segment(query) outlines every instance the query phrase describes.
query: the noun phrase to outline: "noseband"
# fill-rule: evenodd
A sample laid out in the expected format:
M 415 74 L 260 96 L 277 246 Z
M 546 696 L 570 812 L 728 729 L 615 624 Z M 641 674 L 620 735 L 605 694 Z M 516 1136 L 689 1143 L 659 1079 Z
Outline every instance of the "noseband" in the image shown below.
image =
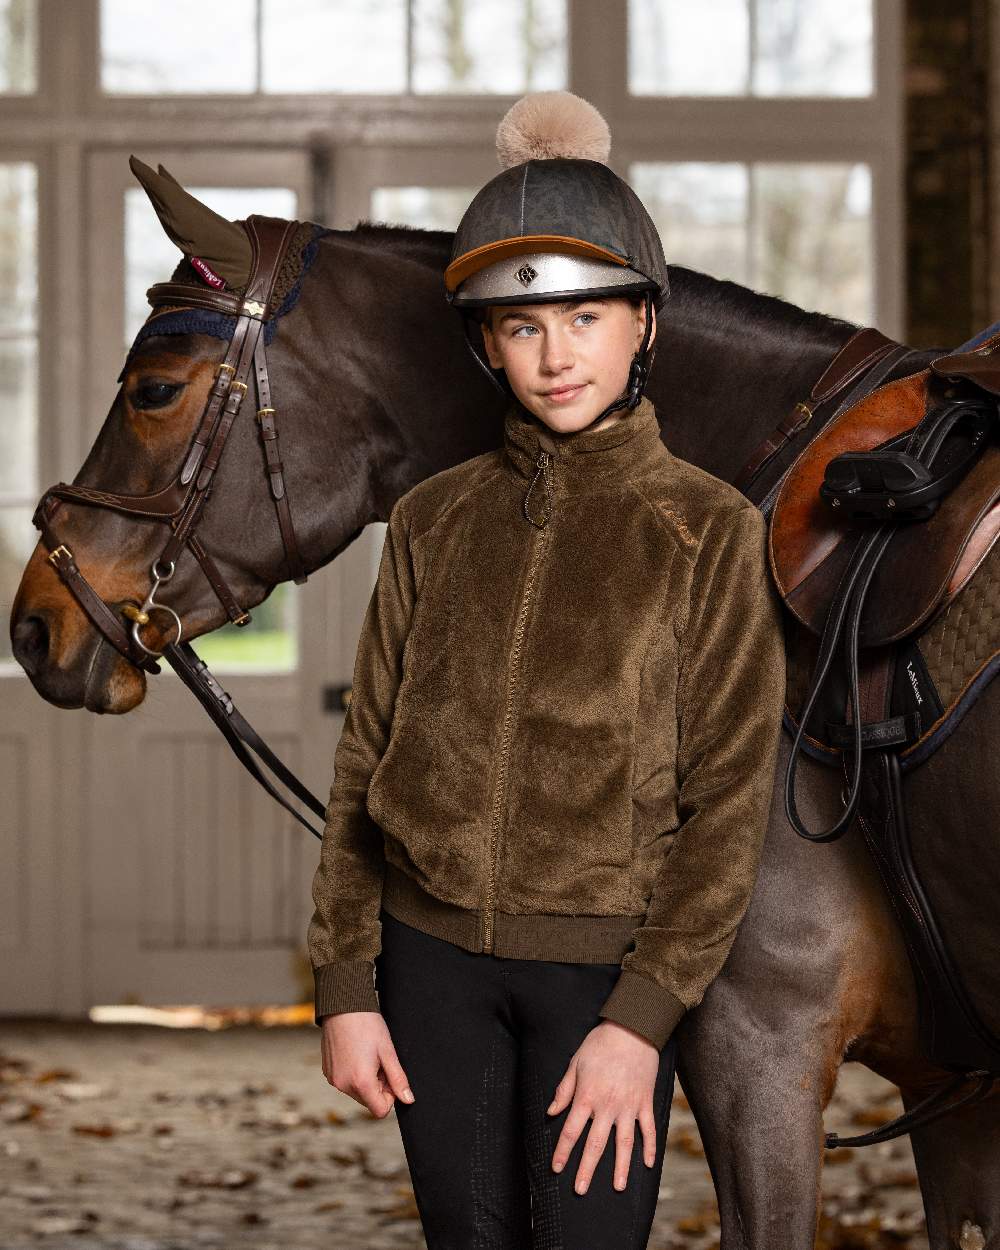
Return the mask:
M 182 623 L 175 610 L 156 598 L 159 589 L 171 580 L 180 553 L 186 545 L 194 554 L 232 623 L 242 627 L 251 621 L 250 614 L 240 606 L 196 532 L 225 444 L 254 373 L 258 401 L 257 420 L 290 579 L 301 585 L 307 578 L 295 534 L 277 443 L 278 436 L 265 353 L 264 325 L 274 316 L 273 298 L 278 271 L 298 222 L 252 214 L 244 222 L 252 250 L 250 276 L 243 295 L 175 282 L 156 283 L 147 290 L 149 305 L 208 309 L 237 318 L 224 359 L 218 366 L 202 417 L 176 477 L 163 490 L 143 495 L 128 495 L 61 482 L 45 490 L 31 518 L 49 551 L 48 559 L 101 635 L 133 665 L 156 675 L 162 670 L 155 660 L 163 656 L 192 690 L 226 736 L 239 759 L 276 800 L 319 838 L 323 835 L 305 821 L 268 782 L 243 747 L 249 745 L 309 808 L 322 818 L 326 808 L 289 772 L 249 725 L 188 643 L 181 641 Z M 50 522 L 61 500 L 101 507 L 166 522 L 172 531 L 151 567 L 151 587 L 141 605 L 131 601 L 109 606 L 83 576 L 69 547 L 59 539 Z M 149 648 L 139 634 L 155 612 L 172 617 L 178 635 L 159 652 Z

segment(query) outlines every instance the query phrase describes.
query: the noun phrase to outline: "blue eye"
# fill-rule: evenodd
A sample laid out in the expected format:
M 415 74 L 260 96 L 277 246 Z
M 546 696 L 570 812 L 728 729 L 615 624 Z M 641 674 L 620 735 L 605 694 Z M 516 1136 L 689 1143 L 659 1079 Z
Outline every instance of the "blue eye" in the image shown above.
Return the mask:
M 582 317 L 586 317 L 591 319 L 591 322 L 598 319 L 596 314 L 589 312 L 585 312 L 578 314 L 576 320 Z M 586 323 L 590 325 L 590 322 Z
M 520 326 L 513 332 L 512 337 L 516 337 L 520 336 L 521 330 L 530 330 L 534 331 L 535 327 L 526 323 L 525 325 Z

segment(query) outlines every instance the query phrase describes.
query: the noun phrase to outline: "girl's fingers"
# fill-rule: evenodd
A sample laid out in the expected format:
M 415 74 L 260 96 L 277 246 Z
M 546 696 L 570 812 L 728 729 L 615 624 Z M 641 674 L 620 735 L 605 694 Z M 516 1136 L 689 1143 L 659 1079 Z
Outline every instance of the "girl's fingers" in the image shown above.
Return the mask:
M 407 1103 L 412 1103 L 415 1099 L 404 1070 L 399 1062 L 398 1057 L 393 1046 L 390 1043 L 380 1050 L 379 1057 L 387 1083 L 392 1094 Z
M 634 1131 L 635 1119 L 618 1120 L 615 1127 L 616 1145 L 616 1153 L 614 1177 L 613 1182 L 616 1189 L 620 1191 L 625 1189 L 628 1178 L 634 1141 Z
M 561 1171 L 573 1148 L 577 1139 L 590 1118 L 590 1111 L 582 1106 L 577 1099 L 573 1105 L 564 1123 L 555 1147 L 552 1159 L 552 1168 L 557 1172 Z
M 586 1142 L 574 1186 L 576 1193 L 581 1194 L 586 1192 L 607 1143 L 613 1121 L 603 1118 L 595 1118 L 589 1128 Z
M 556 1114 L 566 1107 L 573 1097 L 576 1085 L 576 1063 L 575 1057 L 557 1086 L 553 1100 L 547 1109 L 549 1114 Z
M 652 1104 L 646 1101 L 641 1108 L 638 1117 L 643 1139 L 643 1158 L 647 1167 L 652 1167 L 655 1163 L 657 1143 L 656 1138 L 656 1124 Z

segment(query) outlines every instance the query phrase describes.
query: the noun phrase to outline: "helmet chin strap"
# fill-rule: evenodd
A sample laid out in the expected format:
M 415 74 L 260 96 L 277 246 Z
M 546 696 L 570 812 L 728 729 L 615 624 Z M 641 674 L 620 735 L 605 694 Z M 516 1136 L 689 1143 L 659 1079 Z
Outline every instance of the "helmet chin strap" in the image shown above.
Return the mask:
M 643 292 L 646 312 L 646 319 L 643 340 L 631 363 L 627 383 L 622 395 L 579 430 L 588 429 L 598 424 L 611 413 L 623 408 L 633 409 L 637 407 L 643 395 L 649 372 L 648 348 L 652 329 L 652 292 L 648 289 Z M 496 389 L 507 399 L 516 398 L 504 372 L 500 370 L 501 377 L 482 359 L 470 334 L 472 318 L 463 313 L 463 322 L 466 342 L 476 362 Z

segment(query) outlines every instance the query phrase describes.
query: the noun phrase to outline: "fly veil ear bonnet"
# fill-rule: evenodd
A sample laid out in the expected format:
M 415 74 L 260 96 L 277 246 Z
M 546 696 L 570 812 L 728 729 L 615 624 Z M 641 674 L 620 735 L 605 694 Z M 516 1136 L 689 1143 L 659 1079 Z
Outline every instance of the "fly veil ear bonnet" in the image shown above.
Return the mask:
M 512 393 L 502 370 L 493 371 L 472 338 L 469 312 L 493 305 L 538 303 L 643 294 L 646 310 L 645 339 L 633 360 L 625 392 L 589 424 L 595 424 L 615 409 L 636 407 L 642 396 L 650 365 L 651 308 L 660 309 L 669 292 L 667 268 L 657 228 L 634 191 L 606 163 L 610 150 L 610 131 L 603 117 L 591 104 L 567 91 L 526 94 L 508 111 L 497 129 L 497 154 L 504 171 L 489 181 L 472 200 L 456 231 L 451 260 L 445 272 L 446 299 L 463 314 L 467 343 L 478 365 L 507 397 Z

